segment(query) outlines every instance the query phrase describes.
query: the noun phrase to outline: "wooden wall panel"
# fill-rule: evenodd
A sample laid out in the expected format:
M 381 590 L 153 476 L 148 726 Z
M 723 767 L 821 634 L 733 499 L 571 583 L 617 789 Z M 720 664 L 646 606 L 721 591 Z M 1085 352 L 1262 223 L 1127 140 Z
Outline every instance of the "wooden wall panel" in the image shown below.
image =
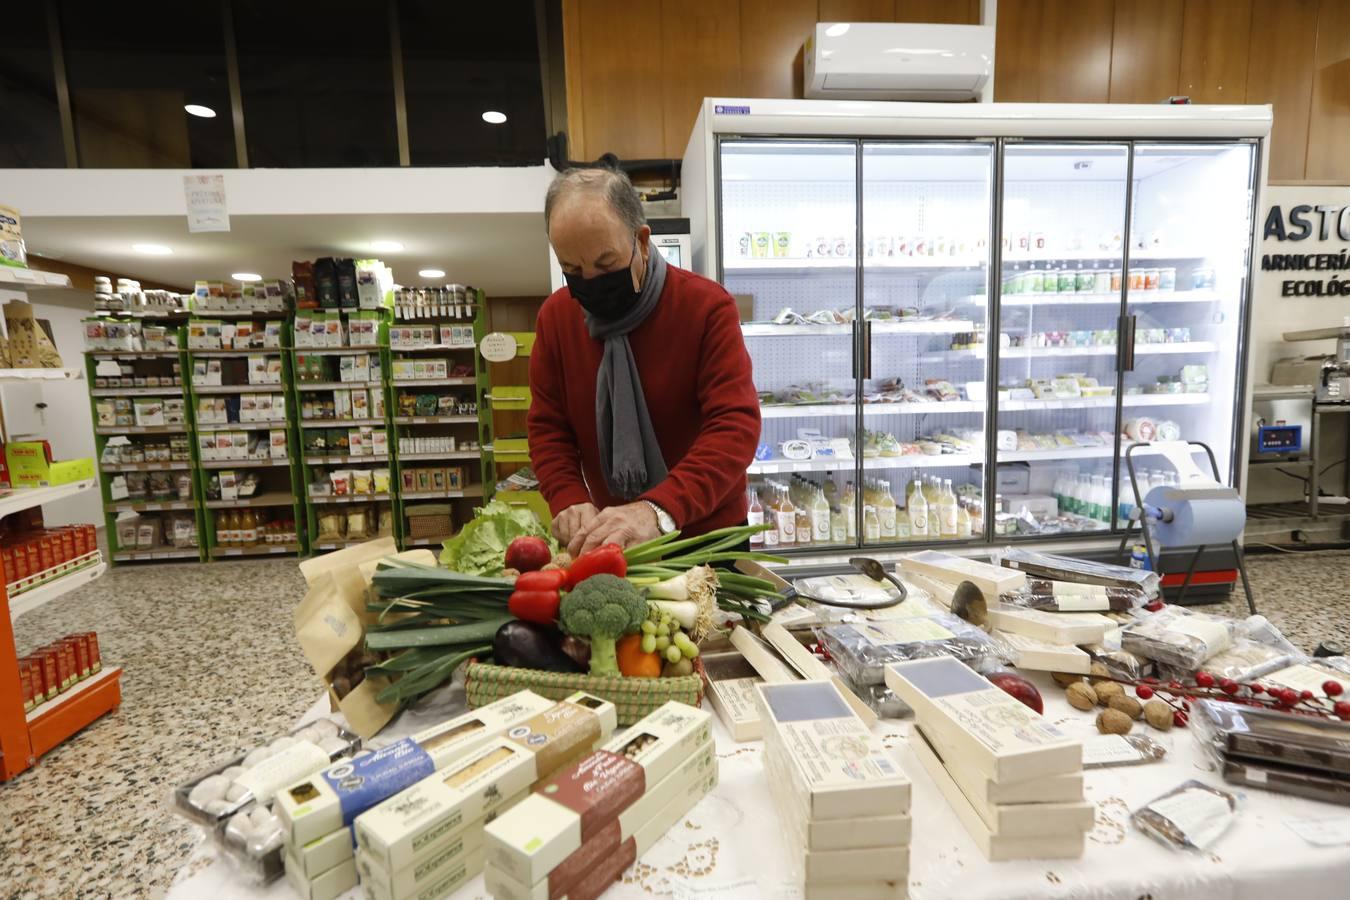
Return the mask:
M 747 97 L 790 98 L 802 96 L 802 72 L 800 56 L 803 43 L 812 32 L 817 19 L 817 0 L 740 0 L 740 92 Z
M 1192 103 L 1215 104 L 1240 104 L 1245 100 L 1252 17 L 1252 0 L 1186 0 L 1182 34 L 1179 93 L 1190 96 Z M 1274 3 L 1274 0 L 1257 0 L 1263 3 Z
M 1038 99 L 1043 102 L 1061 102 L 1098 103 L 1107 101 L 1110 82 L 1114 0 L 1042 0 L 1040 85 Z
M 661 0 L 661 40 L 653 43 L 659 45 L 662 64 L 662 102 L 664 122 L 664 157 L 677 158 L 683 156 L 702 98 L 740 95 L 740 22 L 739 5 L 721 0 Z
M 1305 177 L 1311 181 L 1350 183 L 1350 20 L 1344 0 L 1321 0 L 1319 11 L 1306 170 Z
M 585 149 L 585 112 L 588 95 L 583 91 L 581 49 L 581 20 L 579 0 L 562 0 L 562 10 L 567 122 L 563 125 L 569 140 L 568 156 L 573 159 L 586 159 Z
M 1251 33 L 1256 37 L 1251 42 L 1245 101 L 1250 104 L 1272 104 L 1274 111 L 1268 178 L 1272 180 L 1298 180 L 1304 178 L 1315 66 L 1314 49 L 1317 44 L 1319 0 L 1283 0 L 1279 3 L 1259 2 L 1253 6 Z
M 1042 0 L 999 0 L 996 24 L 996 38 L 994 99 L 998 102 L 1034 102 L 1039 100 L 1040 73 L 1042 60 L 1041 43 Z
M 1109 98 L 1112 103 L 1156 103 L 1176 93 L 1179 78 L 1184 0 L 1130 0 L 1115 3 Z
M 979 24 L 980 10 L 979 0 L 895 0 L 894 20 L 898 22 L 915 23 L 960 24 Z
M 662 21 L 661 7 L 654 3 L 633 3 L 622 0 L 575 0 L 579 15 L 580 43 L 576 60 L 581 65 L 580 86 L 585 107 L 585 146 L 578 149 L 578 158 L 591 159 L 612 151 L 624 159 L 657 158 L 665 156 L 660 40 Z
M 885 22 L 894 20 L 895 10 L 895 0 L 819 0 L 817 21 L 828 22 Z

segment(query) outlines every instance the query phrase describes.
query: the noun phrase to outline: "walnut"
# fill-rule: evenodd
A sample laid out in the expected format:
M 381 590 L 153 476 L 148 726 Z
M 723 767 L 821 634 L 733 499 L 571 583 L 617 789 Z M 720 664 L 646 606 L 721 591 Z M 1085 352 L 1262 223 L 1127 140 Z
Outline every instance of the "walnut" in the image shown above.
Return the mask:
M 1144 719 L 1153 727 L 1163 731 L 1168 731 L 1174 726 L 1174 709 L 1163 700 L 1155 699 L 1147 702 L 1143 708 Z
M 1133 723 L 1128 715 L 1118 710 L 1108 708 L 1099 713 L 1096 722 L 1097 730 L 1103 734 L 1126 734 L 1131 731 Z
M 1090 676 L 1094 677 L 1110 677 L 1110 671 L 1103 663 L 1093 661 L 1090 666 Z
M 1092 709 L 1097 703 L 1097 695 L 1094 689 L 1086 683 L 1081 681 L 1069 686 L 1066 692 L 1066 698 L 1070 705 L 1079 710 L 1086 711 Z
M 1104 681 L 1093 685 L 1097 695 L 1099 705 L 1104 707 L 1108 706 L 1111 698 L 1117 696 L 1124 696 L 1124 689 L 1120 684 L 1108 681 Z
M 1111 697 L 1108 703 L 1108 708 L 1120 711 L 1129 716 L 1132 720 L 1139 719 L 1143 712 L 1142 705 L 1135 698 L 1122 694 Z
M 1074 684 L 1085 682 L 1084 676 L 1077 674 L 1057 672 L 1053 672 L 1051 675 L 1056 684 L 1062 687 L 1067 688 Z

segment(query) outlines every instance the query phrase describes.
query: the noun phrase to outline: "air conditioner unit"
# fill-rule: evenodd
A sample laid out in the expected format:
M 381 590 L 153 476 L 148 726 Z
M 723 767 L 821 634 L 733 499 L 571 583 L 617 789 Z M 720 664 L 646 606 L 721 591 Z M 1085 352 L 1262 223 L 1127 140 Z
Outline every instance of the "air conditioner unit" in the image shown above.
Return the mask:
M 936 101 L 960 101 L 977 99 L 993 73 L 995 33 L 993 26 L 873 23 L 818 23 L 803 47 L 805 97 L 817 99 L 859 99 Z

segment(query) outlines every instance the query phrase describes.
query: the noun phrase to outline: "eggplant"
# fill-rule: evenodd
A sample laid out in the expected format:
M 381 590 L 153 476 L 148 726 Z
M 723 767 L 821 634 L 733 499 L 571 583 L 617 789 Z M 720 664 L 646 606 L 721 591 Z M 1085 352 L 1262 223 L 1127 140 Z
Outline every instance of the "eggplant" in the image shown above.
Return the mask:
M 499 665 L 567 673 L 576 673 L 584 670 L 560 648 L 564 637 L 557 628 L 516 620 L 501 625 L 493 639 L 493 660 Z
M 568 635 L 563 638 L 561 645 L 561 650 L 574 660 L 584 670 L 588 670 L 591 653 L 590 643 L 584 638 Z

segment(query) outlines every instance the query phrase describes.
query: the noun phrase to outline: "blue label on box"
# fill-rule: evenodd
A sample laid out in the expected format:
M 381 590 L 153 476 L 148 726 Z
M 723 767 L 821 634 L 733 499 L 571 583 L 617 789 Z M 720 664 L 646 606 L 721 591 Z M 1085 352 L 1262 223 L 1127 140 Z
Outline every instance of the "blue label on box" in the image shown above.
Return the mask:
M 750 107 L 747 105 L 715 105 L 715 114 L 722 115 L 750 115 Z
M 430 756 L 411 738 L 405 738 L 367 755 L 330 768 L 321 774 L 339 798 L 344 824 L 349 824 L 360 814 L 435 772 L 435 765 Z

